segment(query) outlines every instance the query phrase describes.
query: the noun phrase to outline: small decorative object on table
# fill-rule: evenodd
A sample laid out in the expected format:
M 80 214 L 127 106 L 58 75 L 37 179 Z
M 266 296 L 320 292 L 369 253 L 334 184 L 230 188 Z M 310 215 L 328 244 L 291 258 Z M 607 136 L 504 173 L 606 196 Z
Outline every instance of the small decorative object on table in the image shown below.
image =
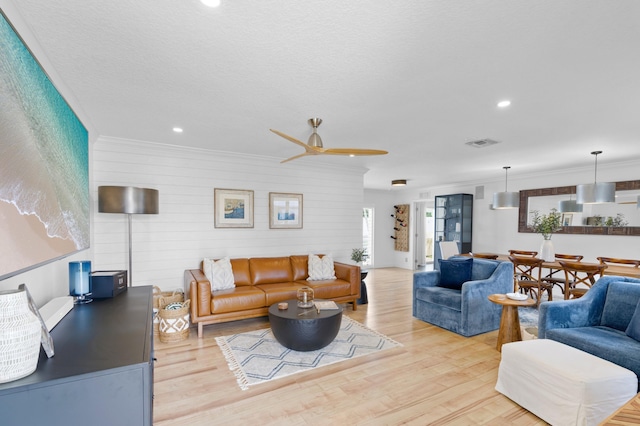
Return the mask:
M 73 262 L 69 262 L 69 294 L 74 297 L 74 303 L 81 304 L 92 302 L 92 299 L 88 297 L 91 293 L 91 261 L 75 261 Z
M 314 306 L 313 300 L 314 296 L 314 292 L 312 288 L 307 287 L 303 287 L 297 290 L 297 303 L 298 307 L 303 308 L 310 308 Z
M 532 217 L 531 228 L 533 231 L 542 235 L 544 239 L 540 251 L 540 258 L 550 262 L 555 260 L 555 252 L 551 238 L 553 233 L 562 229 L 561 215 L 554 207 L 548 215 L 540 215 L 537 209 L 531 212 Z

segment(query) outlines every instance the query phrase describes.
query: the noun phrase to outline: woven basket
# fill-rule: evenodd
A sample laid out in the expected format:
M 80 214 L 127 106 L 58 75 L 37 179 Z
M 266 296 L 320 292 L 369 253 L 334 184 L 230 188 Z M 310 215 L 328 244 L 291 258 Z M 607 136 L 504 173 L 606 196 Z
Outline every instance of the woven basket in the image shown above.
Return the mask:
M 158 314 L 159 320 L 159 337 L 161 342 L 168 343 L 181 341 L 189 337 L 190 328 L 190 321 L 189 310 L 190 300 L 182 303 L 182 307 L 178 309 L 160 309 Z
M 157 309 L 162 309 L 166 304 L 178 302 L 184 302 L 184 294 L 182 289 L 177 289 L 173 291 L 161 291 L 160 287 L 155 286 L 153 288 L 153 307 Z
M 177 289 L 173 291 L 167 291 L 163 292 L 159 287 L 155 286 L 153 288 L 153 328 L 154 336 L 159 335 L 159 311 L 164 308 L 167 304 L 172 303 L 180 302 L 180 303 L 184 301 L 184 294 L 182 289 Z

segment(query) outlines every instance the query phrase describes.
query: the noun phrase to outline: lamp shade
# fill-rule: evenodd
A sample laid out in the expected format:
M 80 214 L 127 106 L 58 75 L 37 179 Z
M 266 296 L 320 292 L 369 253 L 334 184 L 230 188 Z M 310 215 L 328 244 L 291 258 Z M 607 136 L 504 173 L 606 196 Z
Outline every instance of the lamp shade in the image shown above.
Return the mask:
M 158 190 L 145 188 L 114 186 L 100 186 L 98 189 L 98 211 L 105 213 L 145 214 L 159 214 Z
M 564 200 L 559 202 L 559 206 L 558 211 L 562 213 L 578 213 L 583 212 L 583 206 L 582 204 L 578 204 L 575 200 Z
M 615 183 L 611 182 L 596 182 L 598 183 L 576 185 L 576 202 L 579 204 L 588 204 L 611 203 L 615 202 Z
M 519 192 L 504 192 L 497 192 L 493 194 L 493 198 L 492 209 L 504 209 L 519 208 Z

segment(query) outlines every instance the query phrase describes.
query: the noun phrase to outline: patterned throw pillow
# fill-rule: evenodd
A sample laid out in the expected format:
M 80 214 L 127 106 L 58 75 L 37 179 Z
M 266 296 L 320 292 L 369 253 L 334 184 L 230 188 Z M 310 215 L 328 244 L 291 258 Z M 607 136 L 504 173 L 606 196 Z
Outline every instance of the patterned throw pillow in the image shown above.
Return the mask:
M 322 259 L 318 256 L 310 254 L 309 256 L 308 265 L 309 276 L 307 279 L 308 281 L 321 280 L 335 279 L 334 261 L 331 256 L 325 255 Z
M 213 259 L 204 259 L 204 271 L 205 275 L 210 282 L 212 291 L 236 288 L 235 287 L 234 278 L 231 264 L 229 256 L 215 262 Z

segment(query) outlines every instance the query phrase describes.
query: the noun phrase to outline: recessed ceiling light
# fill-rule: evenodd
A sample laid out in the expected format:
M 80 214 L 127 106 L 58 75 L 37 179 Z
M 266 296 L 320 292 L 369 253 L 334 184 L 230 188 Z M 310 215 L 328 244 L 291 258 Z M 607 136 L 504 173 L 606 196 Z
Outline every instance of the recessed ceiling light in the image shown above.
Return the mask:
M 174 126 L 173 131 L 177 133 L 182 133 L 183 131 L 183 129 L 179 127 L 175 127 Z
M 221 2 L 221 0 L 200 0 L 202 4 L 206 5 L 206 6 L 214 8 L 220 6 Z
M 507 100 L 502 100 L 504 101 L 501 101 L 496 105 L 500 108 L 505 108 L 511 105 L 511 101 Z

